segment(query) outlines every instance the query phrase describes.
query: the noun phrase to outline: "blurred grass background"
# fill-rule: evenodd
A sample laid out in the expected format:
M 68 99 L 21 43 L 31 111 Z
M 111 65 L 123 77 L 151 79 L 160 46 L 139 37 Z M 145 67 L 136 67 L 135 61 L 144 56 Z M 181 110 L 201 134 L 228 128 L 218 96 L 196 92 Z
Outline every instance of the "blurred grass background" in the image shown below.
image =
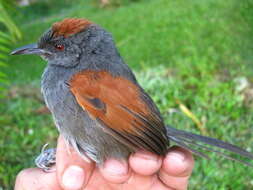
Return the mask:
M 253 119 L 253 67 L 252 63 L 253 53 L 253 2 L 249 0 L 238 1 L 234 0 L 223 1 L 215 0 L 111 0 L 110 4 L 103 6 L 96 0 L 77 1 L 63 0 L 46 0 L 37 2 L 25 7 L 18 7 L 11 15 L 22 31 L 23 39 L 16 43 L 11 44 L 10 49 L 36 41 L 43 32 L 54 22 L 66 17 L 85 17 L 101 25 L 112 33 L 122 56 L 129 65 L 134 69 L 141 84 L 149 92 L 160 108 L 167 123 L 185 130 L 201 133 L 198 126 L 207 131 L 208 135 L 243 147 L 250 151 L 253 151 L 252 123 Z M 8 76 L 9 82 L 4 92 L 5 98 L 0 100 L 0 189 L 13 189 L 15 175 L 23 168 L 33 166 L 33 161 L 43 145 L 48 142 L 53 146 L 58 135 L 50 115 L 43 112 L 43 103 L 39 90 L 40 77 L 46 64 L 39 57 L 31 56 L 16 56 L 9 58 L 8 66 L 0 69 Z M 212 161 L 208 161 L 197 157 L 194 171 L 190 183 L 190 189 L 199 190 L 244 190 L 253 189 L 253 173 L 252 169 L 210 154 Z M 199 121 L 197 124 L 180 109 L 179 101 L 191 111 Z

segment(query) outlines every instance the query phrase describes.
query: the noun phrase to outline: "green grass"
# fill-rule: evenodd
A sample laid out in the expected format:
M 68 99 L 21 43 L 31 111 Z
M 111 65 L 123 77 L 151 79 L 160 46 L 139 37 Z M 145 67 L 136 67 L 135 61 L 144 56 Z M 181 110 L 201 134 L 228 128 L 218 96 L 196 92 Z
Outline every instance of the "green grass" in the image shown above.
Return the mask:
M 253 79 L 252 75 L 253 41 L 253 5 L 249 0 L 242 1 L 194 0 L 190 1 L 182 0 L 158 0 L 154 1 L 142 1 L 118 7 L 100 8 L 92 1 L 81 1 L 75 6 L 69 1 L 57 8 L 52 5 L 35 5 L 49 8 L 40 12 L 33 7 L 19 10 L 17 20 L 24 34 L 24 39 L 13 47 L 35 42 L 38 38 L 52 23 L 65 17 L 86 17 L 106 28 L 112 33 L 119 49 L 126 62 L 136 71 L 138 78 L 143 86 L 152 96 L 161 110 L 167 122 L 179 128 L 200 133 L 193 121 L 180 111 L 177 101 L 178 99 L 191 110 L 203 124 L 209 135 L 236 144 L 253 151 L 252 123 L 253 119 L 253 99 L 250 85 L 242 91 L 236 90 L 237 86 L 236 79 L 243 76 L 251 83 Z M 47 142 L 54 143 L 57 135 L 49 115 L 38 115 L 33 112 L 43 104 L 28 90 L 32 87 L 39 88 L 39 80 L 45 64 L 40 58 L 33 56 L 10 57 L 10 66 L 4 70 L 8 75 L 12 84 L 9 88 L 16 96 L 9 96 L 4 100 L 0 100 L 0 124 L 1 128 L 0 137 L 0 189 L 11 189 L 15 176 L 20 169 L 31 166 L 33 159 L 39 152 L 42 145 Z M 230 189 L 243 190 L 253 188 L 253 173 L 251 169 L 239 164 L 225 160 L 211 154 L 212 161 L 196 158 L 196 165 L 190 183 L 190 189 L 213 190 L 226 190 Z M 18 90 L 13 90 L 13 86 L 17 86 Z

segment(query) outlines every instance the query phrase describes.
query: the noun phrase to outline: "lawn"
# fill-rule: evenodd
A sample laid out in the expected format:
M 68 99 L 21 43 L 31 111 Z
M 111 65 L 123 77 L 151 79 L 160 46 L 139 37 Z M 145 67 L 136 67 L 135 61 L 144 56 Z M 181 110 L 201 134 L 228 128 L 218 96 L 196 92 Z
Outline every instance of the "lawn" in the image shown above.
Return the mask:
M 151 95 L 159 107 L 167 123 L 179 128 L 201 134 L 204 130 L 210 136 L 227 141 L 253 151 L 253 68 L 252 64 L 253 52 L 253 3 L 248 0 L 243 1 L 231 0 L 227 1 L 211 0 L 142 0 L 125 3 L 121 6 L 113 6 L 102 8 L 93 1 L 68 1 L 64 1 L 57 7 L 57 0 L 47 1 L 43 3 L 35 4 L 30 7 L 19 8 L 14 17 L 23 33 L 23 38 L 18 44 L 13 44 L 13 48 L 36 41 L 43 32 L 54 22 L 66 17 L 86 17 L 104 27 L 112 33 L 122 56 L 126 62 L 134 69 L 141 84 Z M 9 75 L 10 84 L 6 90 L 7 97 L 0 100 L 0 189 L 12 189 L 16 174 L 23 168 L 33 166 L 33 160 L 39 152 L 42 146 L 47 142 L 54 146 L 58 134 L 49 115 L 39 111 L 43 104 L 39 91 L 40 76 L 46 64 L 38 57 L 32 56 L 17 57 L 9 58 L 9 67 L 2 70 Z M 200 190 L 225 190 L 234 189 L 238 190 L 253 189 L 253 173 L 252 169 L 234 162 L 229 161 L 209 153 L 212 159 L 211 161 L 196 157 L 196 162 L 189 189 Z M 200 123 L 195 122 L 182 111 L 179 102 L 187 107 L 195 116 Z

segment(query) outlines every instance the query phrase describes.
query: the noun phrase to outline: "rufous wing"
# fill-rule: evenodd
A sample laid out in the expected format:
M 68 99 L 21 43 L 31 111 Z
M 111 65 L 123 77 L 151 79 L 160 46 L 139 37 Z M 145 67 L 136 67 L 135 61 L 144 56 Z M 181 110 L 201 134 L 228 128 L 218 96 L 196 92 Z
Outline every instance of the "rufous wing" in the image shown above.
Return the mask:
M 89 71 L 83 71 L 74 75 L 69 82 L 70 88 L 78 103 L 84 110 L 88 112 L 89 116 L 101 123 L 105 131 L 124 144 L 133 150 L 144 149 L 161 155 L 165 155 L 168 143 L 163 122 L 160 116 L 152 110 L 152 106 L 155 106 L 152 101 L 144 91 L 136 84 L 122 77 L 117 76 L 113 76 L 109 73 L 105 71 Z

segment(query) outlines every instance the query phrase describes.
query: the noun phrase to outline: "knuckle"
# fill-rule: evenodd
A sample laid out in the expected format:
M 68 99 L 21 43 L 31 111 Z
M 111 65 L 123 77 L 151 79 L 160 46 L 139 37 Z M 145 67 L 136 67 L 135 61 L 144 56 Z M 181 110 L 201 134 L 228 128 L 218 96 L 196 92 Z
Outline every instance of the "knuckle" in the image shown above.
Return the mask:
M 21 171 L 20 171 L 17 176 L 16 179 L 15 186 L 15 190 L 17 190 L 21 188 L 25 182 L 28 177 L 29 179 L 29 174 L 31 173 L 31 169 L 25 169 Z
M 22 189 L 23 185 L 23 182 L 25 178 L 27 175 L 27 170 L 23 170 L 19 172 L 16 178 L 15 185 L 15 190 L 17 190 Z
M 27 170 L 29 169 L 25 169 L 25 170 L 20 171 L 17 176 L 16 179 L 16 181 L 20 181 L 25 178 L 27 177 L 25 176 L 27 176 L 29 171 Z

